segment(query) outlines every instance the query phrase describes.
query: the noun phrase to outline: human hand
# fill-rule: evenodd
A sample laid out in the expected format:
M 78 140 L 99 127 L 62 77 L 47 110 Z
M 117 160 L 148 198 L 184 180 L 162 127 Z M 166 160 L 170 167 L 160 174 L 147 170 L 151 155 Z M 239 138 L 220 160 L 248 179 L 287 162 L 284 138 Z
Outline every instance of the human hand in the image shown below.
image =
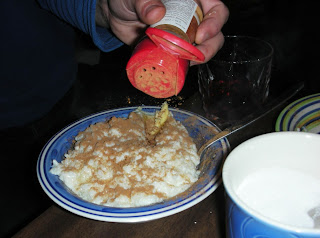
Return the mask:
M 96 21 L 98 25 L 111 28 L 112 32 L 122 41 L 126 44 L 130 45 L 135 43 L 141 36 L 149 25 L 153 24 L 162 19 L 165 14 L 165 8 L 160 0 L 97 0 Z M 219 0 L 199 0 L 198 4 L 200 4 L 204 14 L 204 18 L 197 30 L 195 42 L 199 45 L 195 46 L 204 54 L 206 62 L 215 55 L 218 50 L 223 46 L 224 38 L 221 29 L 227 20 L 229 15 L 229 12 L 226 6 Z M 199 64 L 199 62 L 191 62 L 191 65 Z
M 123 42 L 128 45 L 132 45 L 143 35 L 145 30 L 148 26 L 157 22 L 163 18 L 166 10 L 164 6 L 160 0 L 97 0 L 96 17 L 96 23 L 101 26 L 110 28 L 113 33 Z

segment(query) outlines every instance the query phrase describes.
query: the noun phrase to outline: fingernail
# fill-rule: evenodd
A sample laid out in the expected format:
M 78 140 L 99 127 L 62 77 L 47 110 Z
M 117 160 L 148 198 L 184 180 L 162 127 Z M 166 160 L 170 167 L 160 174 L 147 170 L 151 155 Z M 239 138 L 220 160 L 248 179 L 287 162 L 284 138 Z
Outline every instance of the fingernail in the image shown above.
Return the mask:
M 215 10 L 214 10 L 210 12 L 206 15 L 211 16 L 217 13 Z
M 150 4 L 150 5 L 146 7 L 145 12 L 145 17 L 146 15 L 148 19 L 150 24 L 154 24 L 156 22 L 160 21 L 163 17 L 165 13 L 165 8 L 161 5 L 154 4 Z M 161 7 L 163 7 L 162 11 L 161 8 Z M 155 10 L 156 9 L 158 10 Z
M 147 7 L 145 11 L 146 11 L 146 15 L 147 14 L 157 7 L 159 6 L 156 5 L 151 5 L 147 6 Z
M 161 6 L 163 5 L 152 4 L 148 6 L 147 7 L 145 11 L 146 11 L 146 15 L 147 14 L 156 8 L 160 7 Z

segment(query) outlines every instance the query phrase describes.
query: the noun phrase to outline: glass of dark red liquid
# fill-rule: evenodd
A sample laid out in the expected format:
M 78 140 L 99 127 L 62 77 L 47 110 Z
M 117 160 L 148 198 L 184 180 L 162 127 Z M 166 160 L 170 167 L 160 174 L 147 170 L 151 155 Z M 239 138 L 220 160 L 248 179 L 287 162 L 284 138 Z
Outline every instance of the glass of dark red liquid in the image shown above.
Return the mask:
M 273 47 L 267 42 L 261 39 L 247 36 L 225 36 L 225 41 L 224 45 L 216 55 L 208 62 L 199 66 L 198 74 L 199 88 L 203 103 L 203 108 L 207 118 L 219 124 L 217 125 L 226 123 L 231 124 L 242 119 L 249 114 L 262 107 L 268 97 L 273 51 Z

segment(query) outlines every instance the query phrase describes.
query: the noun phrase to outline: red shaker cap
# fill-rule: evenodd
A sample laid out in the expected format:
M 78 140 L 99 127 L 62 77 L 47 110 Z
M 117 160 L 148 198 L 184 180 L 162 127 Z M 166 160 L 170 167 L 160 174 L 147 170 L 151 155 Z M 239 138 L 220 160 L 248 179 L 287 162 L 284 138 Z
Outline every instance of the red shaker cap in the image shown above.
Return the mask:
M 156 98 L 167 98 L 178 94 L 181 90 L 184 84 L 189 65 L 189 61 L 176 56 L 165 50 L 161 47 L 158 46 L 146 36 L 136 47 L 126 67 L 127 75 L 129 80 L 134 87 L 147 94 Z
M 174 55 L 176 55 L 181 58 L 184 59 L 190 60 L 192 61 L 203 62 L 205 58 L 202 52 L 199 50 L 194 46 L 188 42 L 170 33 L 160 29 L 149 27 L 146 31 L 146 33 L 153 42 L 159 47 L 160 47 Z

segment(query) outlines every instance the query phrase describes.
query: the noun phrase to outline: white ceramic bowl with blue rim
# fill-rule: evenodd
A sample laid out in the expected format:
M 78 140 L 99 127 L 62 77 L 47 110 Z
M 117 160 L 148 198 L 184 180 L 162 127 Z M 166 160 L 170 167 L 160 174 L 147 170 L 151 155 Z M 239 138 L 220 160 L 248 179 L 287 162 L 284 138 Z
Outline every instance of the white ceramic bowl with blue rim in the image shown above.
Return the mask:
M 162 218 L 185 210 L 198 203 L 215 191 L 221 182 L 221 178 L 222 164 L 228 153 L 230 148 L 228 141 L 225 139 L 213 144 L 206 154 L 206 162 L 202 169 L 199 180 L 186 192 L 171 199 L 154 205 L 132 208 L 119 208 L 97 205 L 83 200 L 71 192 L 57 176 L 50 173 L 49 170 L 51 169 L 53 160 L 62 161 L 64 155 L 71 146 L 74 138 L 79 132 L 84 130 L 90 125 L 99 122 L 107 120 L 114 116 L 117 117 L 127 118 L 129 113 L 137 109 L 137 107 L 128 107 L 101 112 L 84 118 L 64 128 L 49 140 L 40 153 L 37 165 L 37 174 L 40 184 L 47 195 L 55 202 L 62 207 L 71 212 L 81 216 L 96 220 L 104 221 L 128 223 L 135 222 L 142 222 Z M 186 128 L 196 144 L 198 148 L 213 136 L 212 131 L 217 132 L 221 131 L 212 122 L 204 118 L 191 112 L 177 109 L 169 108 L 175 119 L 181 122 Z M 148 112 L 153 112 L 161 107 L 145 106 L 141 110 Z
M 293 102 L 283 109 L 278 118 L 276 122 L 276 126 L 275 127 L 276 131 L 299 131 L 315 133 L 320 134 L 320 93 L 304 97 Z
M 302 133 L 294 131 L 286 132 L 275 132 L 262 135 L 249 139 L 238 146 L 229 154 L 223 166 L 222 178 L 226 193 L 226 229 L 228 238 L 320 238 L 320 228 L 291 225 L 290 221 L 287 223 L 279 222 L 278 214 L 271 218 L 254 209 L 254 205 L 246 203 L 238 193 L 238 189 L 243 183 L 246 177 L 262 169 L 271 168 L 289 169 L 297 171 L 312 177 L 319 182 L 320 176 L 319 170 L 320 166 L 320 135 L 312 133 Z M 271 197 L 265 201 L 272 201 L 272 197 L 276 197 L 272 190 L 268 189 Z M 298 195 L 302 188 L 296 185 Z M 292 204 L 289 195 L 288 197 L 288 204 Z M 294 212 L 290 216 L 294 216 L 298 213 Z M 271 207 L 276 203 L 271 202 Z M 278 174 L 276 177 L 282 176 Z

